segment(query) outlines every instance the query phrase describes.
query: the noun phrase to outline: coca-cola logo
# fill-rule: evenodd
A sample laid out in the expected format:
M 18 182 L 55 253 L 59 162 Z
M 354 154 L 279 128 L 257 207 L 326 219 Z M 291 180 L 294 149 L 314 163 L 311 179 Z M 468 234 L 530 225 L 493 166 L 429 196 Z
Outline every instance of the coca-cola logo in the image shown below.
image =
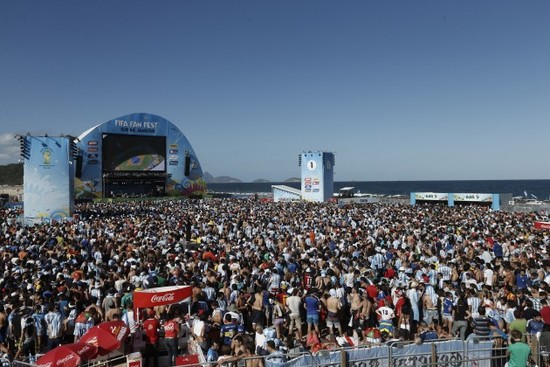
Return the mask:
M 175 294 L 173 293 L 167 293 L 163 295 L 155 295 L 151 297 L 151 302 L 154 303 L 159 303 L 170 302 L 174 301 L 175 297 Z
M 126 334 L 128 330 L 128 328 L 124 326 L 119 329 L 117 334 L 115 334 L 116 337 L 118 341 L 122 341 L 122 340 Z
M 165 325 L 165 331 L 171 331 L 175 330 L 175 326 L 174 323 L 170 323 L 170 324 Z
M 85 345 L 84 346 L 83 345 L 79 351 L 78 349 L 77 353 L 80 355 L 84 354 L 90 350 L 91 350 L 91 346 L 89 345 Z
M 76 357 L 72 354 L 67 355 L 67 356 L 56 361 L 56 365 L 58 366 L 62 366 L 63 365 L 67 362 Z

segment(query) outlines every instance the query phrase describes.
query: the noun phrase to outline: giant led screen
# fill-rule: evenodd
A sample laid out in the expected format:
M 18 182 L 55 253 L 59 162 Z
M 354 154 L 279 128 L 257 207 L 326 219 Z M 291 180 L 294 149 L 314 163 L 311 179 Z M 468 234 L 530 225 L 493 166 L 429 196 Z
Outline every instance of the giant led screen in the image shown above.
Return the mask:
M 166 171 L 166 137 L 162 136 L 145 136 L 131 135 L 109 134 L 103 134 L 102 150 L 103 150 L 103 171 Z

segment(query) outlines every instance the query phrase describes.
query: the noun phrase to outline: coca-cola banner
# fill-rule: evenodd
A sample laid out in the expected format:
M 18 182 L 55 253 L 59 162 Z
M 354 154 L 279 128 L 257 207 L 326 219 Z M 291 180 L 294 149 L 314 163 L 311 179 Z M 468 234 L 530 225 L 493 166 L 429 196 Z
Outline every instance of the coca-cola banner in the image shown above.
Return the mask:
M 135 291 L 133 295 L 134 308 L 145 308 L 165 305 L 179 302 L 191 296 L 192 294 L 192 286 L 169 286 L 167 287 L 161 287 Z

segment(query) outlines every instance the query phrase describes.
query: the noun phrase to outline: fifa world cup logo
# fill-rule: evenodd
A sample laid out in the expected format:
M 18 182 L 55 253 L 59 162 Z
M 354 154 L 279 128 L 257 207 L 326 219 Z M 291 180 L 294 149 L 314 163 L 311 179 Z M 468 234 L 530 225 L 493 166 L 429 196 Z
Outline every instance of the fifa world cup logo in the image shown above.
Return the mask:
M 51 151 L 49 150 L 44 150 L 42 153 L 43 158 L 43 162 L 45 165 L 49 165 L 51 162 Z

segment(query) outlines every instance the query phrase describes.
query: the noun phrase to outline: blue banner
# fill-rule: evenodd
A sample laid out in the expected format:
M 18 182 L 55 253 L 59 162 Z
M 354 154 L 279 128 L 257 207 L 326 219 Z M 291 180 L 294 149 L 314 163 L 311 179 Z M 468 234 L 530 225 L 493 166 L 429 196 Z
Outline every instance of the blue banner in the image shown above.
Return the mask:
M 72 209 L 74 201 L 72 188 L 74 180 L 71 171 L 71 165 L 69 157 L 69 140 L 65 137 L 31 136 L 24 136 L 25 143 L 29 149 L 29 156 L 24 163 L 24 218 L 25 224 L 30 225 L 38 223 L 64 220 L 72 217 Z
M 474 362 L 464 364 L 464 360 L 475 360 L 475 367 L 491 367 L 491 357 L 492 341 L 474 343 L 464 342 L 460 340 L 451 340 L 438 342 L 418 344 L 409 344 L 392 347 L 390 352 L 390 347 L 384 345 L 371 347 L 363 346 L 352 349 L 346 349 L 348 366 L 362 365 L 360 366 L 385 367 L 393 366 L 409 367 L 413 366 L 426 367 L 432 363 L 432 351 L 437 357 L 437 367 L 455 367 L 474 366 Z M 285 367 L 297 367 L 339 365 L 341 360 L 341 350 L 322 351 L 312 355 L 305 355 L 286 362 Z

